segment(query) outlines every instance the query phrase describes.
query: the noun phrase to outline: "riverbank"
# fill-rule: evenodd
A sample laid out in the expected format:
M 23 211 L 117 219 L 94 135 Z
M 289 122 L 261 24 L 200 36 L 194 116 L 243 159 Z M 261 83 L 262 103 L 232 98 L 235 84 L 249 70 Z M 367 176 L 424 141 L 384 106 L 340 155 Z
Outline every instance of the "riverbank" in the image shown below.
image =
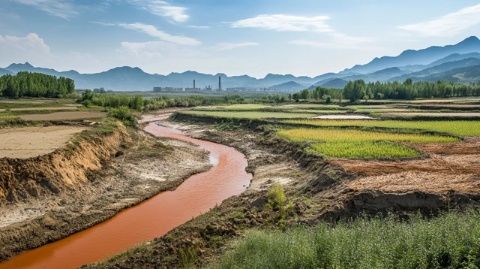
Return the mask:
M 56 194 L 48 194 L 6 204 L 0 207 L 1 220 L 0 225 L 0 260 L 4 260 L 26 250 L 34 248 L 55 241 L 109 219 L 124 209 L 131 207 L 163 191 L 174 189 L 191 175 L 207 170 L 211 166 L 206 152 L 191 144 L 169 139 L 156 138 L 142 131 L 132 130 L 128 131 L 129 139 L 115 150 L 113 159 L 101 162 L 101 169 L 95 172 L 86 173 L 86 180 L 74 188 L 65 190 Z M 0 264 L 1 269 L 8 265 Z M 59 166 L 63 165 L 60 160 Z M 83 159 L 88 157 L 83 155 Z

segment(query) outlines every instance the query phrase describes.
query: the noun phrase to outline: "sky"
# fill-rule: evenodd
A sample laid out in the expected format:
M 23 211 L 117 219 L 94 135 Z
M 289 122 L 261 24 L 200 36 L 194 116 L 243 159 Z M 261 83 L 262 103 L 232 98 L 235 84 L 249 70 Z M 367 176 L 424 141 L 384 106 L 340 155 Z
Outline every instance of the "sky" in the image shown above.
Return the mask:
M 229 75 L 247 75 L 262 77 L 269 73 L 314 76 L 328 72 L 337 72 L 357 64 L 363 64 L 378 56 L 397 55 L 406 49 L 419 49 L 434 45 L 454 44 L 472 35 L 480 36 L 480 2 L 465 0 L 406 0 L 400 1 L 370 0 L 188 0 L 0 0 L 0 68 L 15 62 L 29 62 L 34 65 L 65 71 L 73 69 L 83 73 L 96 73 L 120 66 L 137 66 L 150 73 L 165 74 L 190 70 L 207 73 L 225 73 Z

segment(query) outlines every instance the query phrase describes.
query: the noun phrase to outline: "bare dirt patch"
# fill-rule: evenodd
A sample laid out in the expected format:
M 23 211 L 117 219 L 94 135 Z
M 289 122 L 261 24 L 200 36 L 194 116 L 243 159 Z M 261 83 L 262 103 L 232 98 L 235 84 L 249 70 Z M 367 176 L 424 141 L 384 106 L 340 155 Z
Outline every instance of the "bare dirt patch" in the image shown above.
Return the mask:
M 445 193 L 450 191 L 454 191 L 466 193 L 480 193 L 480 176 L 472 174 L 451 174 L 443 173 L 421 172 L 401 172 L 392 174 L 373 176 L 363 177 L 345 184 L 347 187 L 357 191 L 367 190 L 375 190 L 392 193 L 404 193 L 414 191 L 420 191 L 428 193 Z
M 62 121 L 77 120 L 96 119 L 100 119 L 106 117 L 106 113 L 102 112 L 80 111 L 76 111 L 74 112 L 57 112 L 45 114 L 33 114 L 21 115 L 20 118 L 27 121 Z
M 71 138 L 75 134 L 83 131 L 89 128 L 84 127 L 59 126 L 50 126 L 46 127 L 32 127 L 10 128 L 0 129 L 0 158 L 28 158 L 47 154 L 65 145 Z
M 355 191 L 373 190 L 388 193 L 403 193 L 415 191 L 437 194 L 452 192 L 480 194 L 480 140 L 477 138 L 469 138 L 461 142 L 444 144 L 423 144 L 425 145 L 413 144 L 412 146 L 426 153 L 430 157 L 420 160 L 376 161 L 342 160 L 337 160 L 332 162 L 342 167 L 348 172 L 360 176 L 356 179 L 345 185 Z

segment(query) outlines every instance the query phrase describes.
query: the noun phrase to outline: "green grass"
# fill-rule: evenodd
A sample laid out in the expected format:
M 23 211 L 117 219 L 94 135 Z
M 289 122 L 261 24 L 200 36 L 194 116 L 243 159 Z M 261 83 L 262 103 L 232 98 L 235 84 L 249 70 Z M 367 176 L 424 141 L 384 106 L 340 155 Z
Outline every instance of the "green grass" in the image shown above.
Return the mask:
M 427 268 L 480 268 L 480 213 L 468 212 L 464 214 L 460 213 L 449 213 L 430 220 L 422 219 L 418 217 L 408 221 L 401 222 L 392 218 L 367 220 L 360 219 L 348 224 L 339 224 L 332 227 L 325 224 L 321 224 L 313 228 L 296 228 L 284 232 L 278 231 L 250 231 L 245 238 L 235 244 L 233 249 L 209 267 L 225 269 L 234 268 L 238 269 L 247 268 L 274 268 L 278 269 L 289 268 L 394 268 L 402 269 Z
M 0 121 L 11 120 L 18 118 L 17 116 L 7 112 L 8 113 L 0 113 Z
M 299 109 L 318 110 L 342 110 L 346 109 L 337 105 L 331 104 L 285 104 L 287 105 L 282 105 L 278 106 L 279 108 L 286 109 Z
M 310 147 L 311 152 L 320 154 L 320 155 L 332 158 L 368 159 L 385 159 L 408 158 L 412 158 L 420 156 L 419 152 L 404 145 L 390 142 L 378 141 L 380 142 L 350 142 L 316 143 L 312 144 Z
M 303 124 L 319 126 L 348 126 L 371 127 L 397 128 L 400 129 L 417 129 L 447 133 L 460 136 L 480 136 L 480 121 L 444 121 L 446 120 L 438 121 L 411 121 L 389 120 L 380 121 L 372 120 L 316 120 L 310 119 L 312 120 L 291 120 L 285 121 L 288 123 Z
M 278 136 L 294 142 L 306 142 L 310 143 L 308 150 L 313 153 L 321 155 L 328 158 L 370 159 L 386 159 L 409 158 L 422 156 L 420 152 L 397 142 L 424 143 L 441 143 L 456 142 L 458 138 L 447 136 L 420 134 L 378 132 L 349 129 L 333 129 L 311 128 L 295 128 L 293 129 L 281 129 L 276 132 Z
M 291 129 L 282 129 L 277 132 L 279 136 L 295 142 L 311 141 L 316 142 L 316 141 L 323 142 L 363 142 L 384 141 L 401 142 L 424 143 L 445 143 L 458 141 L 458 138 L 448 136 L 432 135 L 420 134 L 398 133 L 367 131 L 350 129 L 333 129 L 311 128 L 295 128 Z
M 183 114 L 196 115 L 213 117 L 218 118 L 224 118 L 247 119 L 259 119 L 278 118 L 282 119 L 295 118 L 306 118 L 315 116 L 317 114 L 311 113 L 298 113 L 276 112 L 249 111 L 244 111 L 240 112 L 236 111 L 184 111 Z
M 200 109 L 213 110 L 234 110 L 232 111 L 244 110 L 248 111 L 249 110 L 255 110 L 267 108 L 273 107 L 272 106 L 260 104 L 232 104 L 234 105 L 219 106 L 199 107 Z

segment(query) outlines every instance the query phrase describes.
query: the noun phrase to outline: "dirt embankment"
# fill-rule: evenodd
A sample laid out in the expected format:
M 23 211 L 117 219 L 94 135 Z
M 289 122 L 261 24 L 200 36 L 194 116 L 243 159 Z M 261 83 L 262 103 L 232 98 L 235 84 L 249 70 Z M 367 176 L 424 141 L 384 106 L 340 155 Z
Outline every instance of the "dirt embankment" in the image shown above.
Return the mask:
M 105 163 L 117 154 L 121 149 L 122 145 L 128 141 L 129 137 L 125 127 L 119 124 L 110 134 L 100 135 L 90 135 L 85 138 L 76 137 L 78 143 L 75 145 L 71 144 L 66 147 L 60 148 L 51 153 L 44 155 L 26 159 L 10 158 L 4 158 L 0 159 L 0 205 L 22 201 L 25 201 L 31 198 L 38 198 L 53 194 L 57 194 L 69 190 L 82 190 L 84 183 L 88 181 L 88 175 L 102 168 Z

